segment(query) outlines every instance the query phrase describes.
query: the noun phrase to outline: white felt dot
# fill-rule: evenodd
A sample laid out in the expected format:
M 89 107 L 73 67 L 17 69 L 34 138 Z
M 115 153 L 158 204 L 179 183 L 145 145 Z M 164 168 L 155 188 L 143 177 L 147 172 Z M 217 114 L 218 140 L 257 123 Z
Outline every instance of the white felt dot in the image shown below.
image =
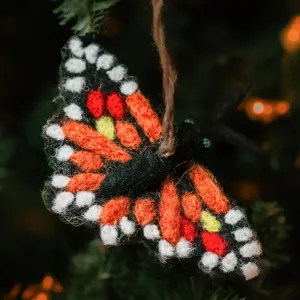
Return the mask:
M 94 205 L 90 207 L 84 214 L 84 218 L 89 221 L 98 221 L 102 210 L 102 207 L 98 205 Z
M 66 176 L 62 175 L 54 175 L 52 178 L 51 182 L 52 186 L 56 187 L 57 188 L 62 188 L 66 187 L 70 180 L 70 178 Z
M 69 42 L 69 48 L 74 55 L 78 57 L 82 57 L 83 53 L 82 42 L 78 37 L 73 37 Z
M 210 252 L 205 252 L 202 257 L 201 259 L 201 263 L 205 268 L 208 271 L 210 271 L 218 265 L 219 261 L 219 256 L 217 254 Z
M 75 78 L 71 78 L 67 79 L 67 80 L 64 85 L 65 89 L 71 92 L 78 93 L 80 93 L 82 90 L 85 84 L 85 78 L 83 77 L 73 77 Z
M 235 237 L 235 240 L 239 242 L 244 242 L 250 240 L 253 236 L 253 232 L 250 228 L 246 227 L 242 228 L 241 228 L 234 231 L 233 233 Z
M 177 244 L 176 247 L 176 252 L 179 258 L 185 258 L 191 256 L 193 249 L 192 245 L 188 241 L 183 238 L 181 238 Z
M 89 63 L 94 64 L 96 62 L 99 50 L 100 50 L 98 45 L 94 44 L 91 44 L 85 48 L 84 51 L 86 59 Z
M 232 272 L 235 268 L 237 264 L 237 258 L 234 252 L 230 252 L 222 259 L 221 266 L 222 271 L 226 273 L 228 272 Z
M 63 146 L 56 150 L 56 158 L 60 161 L 64 162 L 69 160 L 69 159 L 72 155 L 74 153 L 74 149 L 71 146 L 67 145 L 63 145 Z
M 151 224 L 146 225 L 143 229 L 143 231 L 145 238 L 152 240 L 154 240 L 160 238 L 160 232 L 157 225 Z
M 120 88 L 121 92 L 125 95 L 130 95 L 134 93 L 138 88 L 138 86 L 136 82 L 134 81 L 127 81 L 129 82 L 124 82 L 121 86 Z
M 70 58 L 65 64 L 65 68 L 66 68 L 68 72 L 72 73 L 76 73 L 77 74 L 83 72 L 86 68 L 86 62 L 84 60 L 76 58 Z
M 226 223 L 232 225 L 236 224 L 239 221 L 244 217 L 244 215 L 241 210 L 237 209 L 232 209 L 228 211 L 224 218 Z
M 74 196 L 72 193 L 68 192 L 62 192 L 58 194 L 57 194 L 55 199 L 54 200 L 54 205 L 52 206 L 52 210 L 57 213 L 63 213 L 66 209 L 72 202 L 74 198 Z
M 122 66 L 121 67 L 120 65 L 115 67 L 109 71 L 107 71 L 107 74 L 111 81 L 117 82 L 121 81 L 124 77 L 126 73 L 126 69 Z
M 135 229 L 135 223 L 127 218 L 128 217 L 123 217 L 120 221 L 120 223 L 119 224 L 121 229 L 124 234 L 128 235 L 132 235 L 134 233 Z
M 251 242 L 246 244 L 240 248 L 240 254 L 244 257 L 249 258 L 247 257 L 257 256 L 261 255 L 262 251 L 260 243 L 257 241 L 253 241 Z
M 166 258 L 173 257 L 175 253 L 175 250 L 173 246 L 165 240 L 160 240 L 159 242 L 158 249 L 159 247 L 159 252 L 162 258 Z
M 254 263 L 250 262 L 246 264 L 244 264 L 241 268 L 241 269 L 246 280 L 250 280 L 258 276 L 259 274 L 259 269 L 257 265 Z
M 75 204 L 79 207 L 90 206 L 94 200 L 95 198 L 95 197 L 94 193 L 87 191 L 81 191 L 76 194 L 76 199 Z
M 114 61 L 114 57 L 112 55 L 108 54 L 104 54 L 100 56 L 99 57 L 97 61 L 97 70 L 102 69 L 106 70 L 110 69 Z
M 103 244 L 108 245 L 116 245 L 117 243 L 118 234 L 117 227 L 114 225 L 105 225 L 101 227 L 101 233 L 100 233 Z
M 80 121 L 82 118 L 82 112 L 81 108 L 77 105 L 73 103 L 64 108 L 64 113 L 65 111 L 66 116 L 73 120 Z
M 59 124 L 53 124 L 46 128 L 46 135 L 57 140 L 64 140 L 65 137 L 63 132 Z

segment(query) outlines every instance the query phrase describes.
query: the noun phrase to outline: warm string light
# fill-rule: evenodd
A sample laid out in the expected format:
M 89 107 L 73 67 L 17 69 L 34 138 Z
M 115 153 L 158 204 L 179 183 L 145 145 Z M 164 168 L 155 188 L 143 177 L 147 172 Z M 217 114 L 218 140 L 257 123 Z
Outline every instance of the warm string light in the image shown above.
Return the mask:
M 56 293 L 61 293 L 63 290 L 63 288 L 59 282 L 55 281 L 53 277 L 48 275 L 43 278 L 43 279 L 41 283 L 36 285 L 31 285 L 24 290 L 20 284 L 16 284 L 12 289 L 9 294 L 5 299 L 13 299 L 36 300 L 50 300 L 51 298 L 51 293 L 55 292 Z
M 300 169 L 300 154 L 298 154 L 295 159 L 294 162 L 294 167 L 298 169 Z
M 244 108 L 246 113 L 250 119 L 255 120 L 261 121 L 265 123 L 268 123 L 288 113 L 290 109 L 290 104 L 286 101 L 271 100 L 253 97 L 247 100 L 243 107 Z
M 261 101 L 257 101 L 253 103 L 252 110 L 254 114 L 258 115 L 263 114 L 264 110 L 264 103 L 260 102 Z
M 243 180 L 245 181 L 239 181 L 235 182 L 233 186 L 233 190 L 243 202 L 249 202 L 259 198 L 260 196 L 260 192 L 259 187 L 256 182 L 249 181 Z
M 42 292 L 43 293 L 39 293 L 34 299 L 35 300 L 48 300 L 48 295 L 46 293 Z
M 21 284 L 15 284 L 6 298 L 7 299 L 16 299 L 17 297 L 20 293 L 22 287 Z
M 295 16 L 290 22 L 282 32 L 281 37 L 282 46 L 287 52 L 292 53 L 300 49 L 300 16 Z
M 288 113 L 289 109 L 290 109 L 290 105 L 289 103 L 285 101 L 280 101 L 282 102 L 277 103 L 276 108 L 276 112 L 281 115 L 283 115 L 287 113 Z

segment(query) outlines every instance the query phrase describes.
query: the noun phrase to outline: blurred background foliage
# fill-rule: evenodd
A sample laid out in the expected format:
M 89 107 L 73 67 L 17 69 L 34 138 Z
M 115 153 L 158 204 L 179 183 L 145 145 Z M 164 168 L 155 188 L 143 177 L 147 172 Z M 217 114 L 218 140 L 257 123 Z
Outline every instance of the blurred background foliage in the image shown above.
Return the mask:
M 220 144 L 198 159 L 216 174 L 227 193 L 248 211 L 250 220 L 256 229 L 264 247 L 263 271 L 260 277 L 246 284 L 237 282 L 221 282 L 217 279 L 212 280 L 180 263 L 175 266 L 161 266 L 144 247 L 135 245 L 106 249 L 99 245 L 97 234 L 86 228 L 73 228 L 64 224 L 45 209 L 41 196 L 44 180 L 52 173 L 46 162 L 40 135 L 41 129 L 56 107 L 52 100 L 57 93 L 58 71 L 60 60 L 60 48 L 73 33 L 84 34 L 92 30 L 102 44 L 128 66 L 130 73 L 138 77 L 141 88 L 159 109 L 163 109 L 161 97 L 161 77 L 158 58 L 151 33 L 152 12 L 151 1 L 127 0 L 78 0 L 52 1 L 25 0 L 19 1 L 2 1 L 0 5 L 0 164 L 0 254 L 1 264 L 0 297 L 4 299 L 166 299 L 229 300 L 248 299 L 300 299 L 299 276 L 298 224 L 300 204 L 298 200 L 300 188 L 300 92 L 298 83 L 300 79 L 300 3 L 296 0 L 247 0 L 243 1 L 191 0 L 165 0 L 164 20 L 168 45 L 179 74 L 176 96 L 176 121 L 180 122 L 189 116 L 204 125 L 215 102 L 252 79 L 255 85 L 252 95 L 244 101 L 228 121 L 229 125 L 254 141 L 263 151 L 258 155 L 232 145 Z

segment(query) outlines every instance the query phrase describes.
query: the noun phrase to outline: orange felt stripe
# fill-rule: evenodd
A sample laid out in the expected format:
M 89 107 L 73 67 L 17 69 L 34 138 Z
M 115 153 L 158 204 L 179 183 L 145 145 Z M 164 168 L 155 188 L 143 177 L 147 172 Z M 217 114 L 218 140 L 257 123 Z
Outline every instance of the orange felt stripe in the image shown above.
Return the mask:
M 163 238 L 169 242 L 174 245 L 179 241 L 181 235 L 180 228 L 180 203 L 174 183 L 170 181 L 166 181 L 163 186 L 161 193 L 161 196 L 159 210 L 160 219 L 159 222 Z
M 222 213 L 222 214 L 226 213 L 229 209 L 229 202 L 227 198 L 223 193 L 216 180 L 212 174 L 207 170 L 203 167 L 199 165 L 195 165 L 191 172 L 189 173 L 190 177 L 193 182 L 197 192 L 209 209 L 217 213 Z
M 136 219 L 139 224 L 143 226 L 149 223 L 155 218 L 156 214 L 154 205 L 154 201 L 151 199 L 137 199 L 135 205 L 134 210 L 134 214 Z
M 96 171 L 102 168 L 103 164 L 103 163 L 100 157 L 96 154 L 86 151 L 77 151 L 70 157 L 70 161 L 74 164 L 78 166 L 82 171 L 87 172 L 91 172 Z
M 198 198 L 195 194 L 187 193 L 186 193 L 182 196 L 182 200 L 181 204 L 183 209 L 184 215 L 188 218 L 193 222 L 198 222 L 200 219 L 201 210 L 201 206 L 200 202 Z
M 95 131 L 87 125 L 73 121 L 69 120 L 62 127 L 65 137 L 82 148 L 89 150 L 106 158 L 112 160 L 123 162 L 123 163 L 131 159 L 131 157 L 126 151 L 119 147 L 113 142 L 107 138 Z
M 130 204 L 129 199 L 128 197 L 119 197 L 114 199 L 113 199 L 104 204 L 103 209 L 100 216 L 100 221 L 104 224 L 111 225 L 115 224 L 121 220 L 123 216 L 126 216 L 129 212 L 129 208 Z
M 100 185 L 106 176 L 102 174 L 98 174 L 86 173 L 84 174 L 78 174 L 72 177 L 69 182 L 67 186 L 66 190 L 73 193 L 80 191 L 95 191 L 99 189 Z
M 139 125 L 143 130 L 145 134 L 149 139 L 153 143 L 157 141 L 161 136 L 162 128 L 160 121 L 157 115 L 153 110 L 148 100 L 139 92 L 131 95 L 126 98 L 126 103 L 128 107 L 130 112 L 136 120 Z
M 128 148 L 133 149 L 138 149 L 141 143 L 141 140 L 136 129 L 131 123 L 118 121 L 115 128 L 116 130 L 116 134 L 118 138 L 122 145 Z

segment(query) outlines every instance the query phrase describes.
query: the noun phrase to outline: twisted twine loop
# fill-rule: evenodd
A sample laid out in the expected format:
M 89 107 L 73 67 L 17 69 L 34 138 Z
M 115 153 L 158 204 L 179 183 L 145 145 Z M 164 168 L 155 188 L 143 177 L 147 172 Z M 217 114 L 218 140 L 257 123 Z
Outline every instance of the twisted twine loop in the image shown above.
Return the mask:
M 171 156 L 174 154 L 175 150 L 174 123 L 174 95 L 175 87 L 177 79 L 177 74 L 175 69 L 171 61 L 166 45 L 164 30 L 162 20 L 162 8 L 164 4 L 164 0 L 152 0 L 153 12 L 153 38 L 158 50 L 162 70 L 163 82 L 163 97 L 165 105 L 165 111 L 162 124 L 162 140 L 159 148 L 159 152 L 161 156 L 166 158 Z

